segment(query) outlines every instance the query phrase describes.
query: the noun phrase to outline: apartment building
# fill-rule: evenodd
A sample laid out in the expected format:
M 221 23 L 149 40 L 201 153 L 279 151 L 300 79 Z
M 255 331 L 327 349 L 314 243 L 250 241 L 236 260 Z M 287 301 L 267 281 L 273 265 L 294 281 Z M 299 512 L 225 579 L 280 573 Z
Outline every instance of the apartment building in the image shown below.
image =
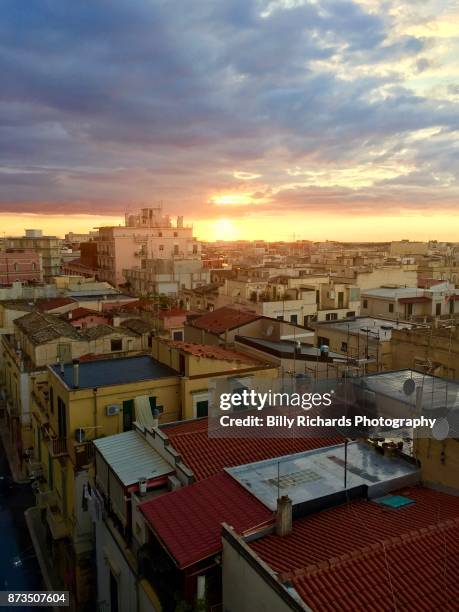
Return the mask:
M 407 320 L 430 321 L 436 318 L 453 318 L 459 314 L 459 290 L 452 284 L 446 281 L 440 281 L 430 285 L 429 288 L 383 286 L 375 289 L 363 291 L 361 295 L 361 314 L 369 316 L 381 316 L 386 318 Z
M 12 334 L 5 333 L 1 337 L 1 355 L 0 359 L 1 383 L 6 395 L 6 420 L 13 446 L 16 450 L 21 466 L 24 457 L 34 445 L 32 421 L 31 392 L 34 382 L 47 386 L 49 364 L 68 363 L 73 359 L 83 357 L 106 355 L 114 356 L 136 354 L 146 349 L 144 333 L 124 327 L 115 328 L 108 325 L 98 325 L 81 331 L 59 316 L 34 310 L 14 320 Z
M 163 214 L 161 207 L 142 209 L 139 214 L 126 214 L 125 226 L 99 227 L 99 234 L 95 241 L 97 245 L 98 269 L 98 277 L 102 280 L 106 280 L 115 286 L 121 285 L 127 281 L 122 271 L 134 268 L 141 271 L 141 261 L 162 260 L 173 260 L 200 259 L 201 246 L 193 236 L 193 230 L 191 226 L 184 226 L 183 217 L 178 217 L 174 226 L 169 216 Z
M 43 278 L 42 262 L 41 255 L 37 252 L 31 249 L 8 249 L 0 252 L 0 285 L 11 285 L 15 282 L 26 283 L 38 283 L 42 282 Z
M 410 368 L 433 375 L 445 377 L 451 380 L 459 380 L 459 328 L 455 325 L 447 324 L 443 327 L 432 325 L 414 326 L 410 329 L 393 329 L 391 339 L 391 351 L 393 358 L 393 367 L 398 369 L 405 368 Z
M 315 323 L 311 325 L 315 330 L 315 341 L 317 348 L 326 347 L 325 351 L 331 351 L 345 357 L 349 360 L 349 365 L 354 365 L 358 374 L 364 374 L 368 372 L 377 372 L 383 370 L 389 370 L 393 367 L 391 337 L 393 331 L 399 329 L 410 329 L 414 326 L 410 323 L 378 318 L 361 316 L 343 321 Z
M 18 250 L 32 251 L 41 257 L 43 276 L 43 280 L 50 280 L 53 276 L 57 276 L 60 272 L 61 263 L 60 246 L 60 239 L 54 236 L 44 236 L 42 230 L 34 229 L 27 229 L 24 236 L 20 237 L 6 237 L 5 244 L 7 249 Z

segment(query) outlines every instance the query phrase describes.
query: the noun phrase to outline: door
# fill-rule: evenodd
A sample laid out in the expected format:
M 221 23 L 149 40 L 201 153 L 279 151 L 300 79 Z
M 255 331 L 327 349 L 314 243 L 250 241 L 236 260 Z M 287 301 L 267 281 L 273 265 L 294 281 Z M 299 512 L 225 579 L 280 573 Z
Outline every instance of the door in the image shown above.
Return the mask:
M 64 402 L 58 397 L 58 438 L 67 438 L 66 425 L 66 406 Z
M 197 401 L 196 406 L 196 417 L 198 418 L 208 416 L 208 400 L 203 400 L 201 401 Z
M 130 399 L 132 400 L 127 400 L 123 401 L 123 431 L 128 431 L 132 429 L 133 416 L 134 408 L 134 400 Z

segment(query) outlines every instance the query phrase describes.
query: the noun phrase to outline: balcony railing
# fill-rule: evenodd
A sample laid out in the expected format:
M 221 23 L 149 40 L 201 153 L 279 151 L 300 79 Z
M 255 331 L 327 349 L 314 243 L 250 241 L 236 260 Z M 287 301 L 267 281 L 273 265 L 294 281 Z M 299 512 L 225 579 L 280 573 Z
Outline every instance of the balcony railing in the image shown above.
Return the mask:
M 79 444 L 75 444 L 73 447 L 74 461 L 76 469 L 83 469 L 89 465 L 94 458 L 95 450 L 92 440 L 84 443 Z
M 67 445 L 67 439 L 62 437 L 60 438 L 49 438 L 49 448 L 50 454 L 54 457 L 64 456 L 68 454 Z

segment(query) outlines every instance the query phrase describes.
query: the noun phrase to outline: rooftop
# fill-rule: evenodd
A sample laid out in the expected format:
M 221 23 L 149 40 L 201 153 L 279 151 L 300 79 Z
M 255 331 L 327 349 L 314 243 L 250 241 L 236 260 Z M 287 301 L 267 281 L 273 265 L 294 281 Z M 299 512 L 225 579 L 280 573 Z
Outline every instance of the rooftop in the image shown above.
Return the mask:
M 35 345 L 45 344 L 63 337 L 77 340 L 82 338 L 73 326 L 56 315 L 48 314 L 36 311 L 34 311 L 15 320 L 15 325 L 26 334 L 30 341 Z
M 119 385 L 177 376 L 178 373 L 147 355 L 82 362 L 79 366 L 79 388 L 83 389 L 88 388 Z M 59 365 L 49 366 L 56 376 L 62 380 L 69 388 L 73 388 L 73 364 L 65 364 L 63 374 Z
M 48 312 L 77 302 L 73 299 L 68 297 L 55 297 L 57 298 L 38 299 L 36 305 L 37 309 L 42 312 Z
M 140 477 L 149 480 L 175 472 L 172 466 L 168 463 L 148 444 L 143 435 L 134 430 L 121 433 L 97 439 L 93 442 L 96 448 L 125 487 L 138 483 Z
M 260 318 L 260 316 L 255 313 L 230 307 L 222 307 L 192 320 L 191 325 L 196 328 L 203 329 L 211 333 L 220 334 L 247 324 Z
M 260 360 L 238 351 L 225 348 L 220 346 L 195 343 L 191 343 L 180 341 L 167 341 L 163 341 L 170 346 L 178 349 L 186 353 L 194 356 L 231 362 L 238 362 L 244 364 L 258 366 L 266 364 Z
M 186 317 L 190 312 L 186 310 L 179 308 L 170 308 L 172 309 L 164 310 L 159 310 L 158 315 L 157 315 L 159 319 L 164 319 L 169 317 L 173 317 L 182 316 Z
M 142 335 L 143 334 L 148 333 L 153 329 L 153 325 L 142 319 L 136 318 L 131 318 L 133 319 L 128 319 L 121 322 L 120 325 L 121 327 L 125 328 L 138 335 Z
M 271 354 L 280 355 L 296 356 L 300 358 L 302 356 L 306 358 L 316 358 L 321 356 L 321 352 L 319 348 L 309 345 L 301 343 L 299 347 L 295 341 L 283 340 L 278 341 L 268 340 L 243 336 L 237 336 L 235 340 L 249 345 L 265 351 Z M 343 355 L 329 351 L 328 356 L 329 358 L 344 359 Z
M 366 610 L 373 609 L 393 611 L 395 600 L 397 609 L 451 609 L 447 605 L 459 598 L 459 588 L 453 568 L 459 555 L 459 497 L 419 486 L 415 486 L 395 491 L 412 502 L 400 507 L 389 507 L 375 501 L 358 500 L 295 520 L 292 533 L 284 538 L 273 534 L 249 543 L 254 552 L 277 573 L 286 586 L 293 586 L 308 606 L 318 610 Z
M 208 417 L 164 426 L 162 430 L 168 437 L 172 445 L 179 453 L 184 463 L 193 471 L 195 478 L 199 480 L 220 472 L 225 468 L 301 452 L 324 447 L 342 442 L 342 438 L 338 436 L 327 438 L 296 437 L 268 438 L 260 437 L 254 438 L 234 437 L 228 438 L 208 437 Z
M 332 321 L 315 324 L 318 331 L 329 327 L 333 329 L 352 334 L 358 334 L 365 337 L 368 333 L 370 339 L 378 339 L 382 341 L 389 341 L 391 338 L 391 333 L 393 329 L 411 329 L 414 325 L 410 323 L 371 317 L 356 317 L 358 318 L 342 321 L 332 322 Z
M 283 457 L 231 468 L 226 470 L 263 503 L 274 511 L 279 493 L 289 496 L 294 505 L 322 498 L 345 490 L 344 483 L 345 445 L 340 444 Z M 418 469 L 402 459 L 389 460 L 364 443 L 352 442 L 347 445 L 347 489 L 364 485 L 368 486 L 368 496 L 379 495 L 389 484 L 395 482 L 411 483 L 418 480 Z
M 93 340 L 115 334 L 125 336 L 136 336 L 138 335 L 126 327 L 115 327 L 110 325 L 104 324 L 100 324 L 92 327 L 85 328 L 82 334 L 86 339 Z
M 229 522 L 240 536 L 272 521 L 272 513 L 229 475 L 222 472 L 211 477 L 171 493 L 155 498 L 140 505 L 141 510 L 152 529 L 172 557 L 179 568 L 184 568 L 218 553 L 221 549 L 221 522 Z

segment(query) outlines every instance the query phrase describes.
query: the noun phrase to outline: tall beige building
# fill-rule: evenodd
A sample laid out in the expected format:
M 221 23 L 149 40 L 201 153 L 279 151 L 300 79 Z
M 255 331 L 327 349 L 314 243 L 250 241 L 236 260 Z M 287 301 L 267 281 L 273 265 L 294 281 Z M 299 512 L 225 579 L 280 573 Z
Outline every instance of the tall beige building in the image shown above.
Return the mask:
M 5 241 L 7 249 L 22 250 L 26 249 L 33 251 L 41 256 L 42 262 L 43 276 L 44 280 L 48 280 L 60 274 L 61 261 L 60 246 L 60 239 L 55 236 L 44 236 L 42 230 L 36 229 L 26 229 L 23 237 L 7 237 Z
M 97 245 L 98 275 L 101 280 L 105 280 L 116 286 L 127 281 L 122 271 L 135 268 L 142 269 L 142 261 L 153 260 L 169 260 L 200 257 L 200 245 L 193 236 L 193 230 L 191 226 L 184 226 L 183 217 L 178 217 L 175 226 L 167 215 L 163 215 L 161 206 L 153 208 L 144 208 L 137 214 L 126 214 L 124 226 L 99 227 L 99 235 L 96 241 Z

